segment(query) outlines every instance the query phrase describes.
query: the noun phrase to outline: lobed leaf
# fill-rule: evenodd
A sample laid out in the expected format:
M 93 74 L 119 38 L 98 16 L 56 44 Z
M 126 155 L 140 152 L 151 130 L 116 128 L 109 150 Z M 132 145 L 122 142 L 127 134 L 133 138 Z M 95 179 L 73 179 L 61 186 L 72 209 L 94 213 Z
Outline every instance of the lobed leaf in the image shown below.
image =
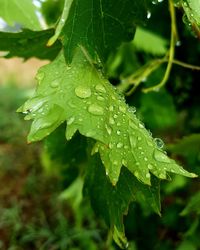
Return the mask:
M 95 139 L 97 142 L 93 150 L 93 153 L 99 152 L 107 173 L 113 185 L 116 185 L 119 177 L 122 165 L 124 166 L 141 181 L 146 184 L 150 185 L 151 181 L 151 173 L 161 179 L 166 179 L 168 172 L 184 175 L 190 177 L 195 177 L 196 175 L 188 172 L 176 164 L 174 160 L 170 159 L 158 146 L 144 126 L 137 118 L 133 110 L 126 105 L 124 100 L 108 81 L 104 77 L 101 72 L 92 65 L 83 49 L 79 49 L 75 55 L 70 67 L 66 65 L 63 53 L 58 56 L 55 61 L 41 68 L 37 74 L 38 86 L 34 97 L 29 100 L 18 110 L 27 114 L 25 120 L 33 119 L 33 121 L 28 138 L 29 142 L 37 141 L 42 139 L 53 131 L 63 122 L 67 121 L 66 137 L 69 141 L 77 130 L 83 135 Z
M 107 224 L 110 226 L 113 233 L 113 237 L 117 244 L 123 248 L 127 245 L 127 241 L 124 233 L 123 216 L 127 214 L 130 202 L 136 201 L 141 203 L 145 203 L 149 210 L 160 214 L 159 180 L 155 176 L 152 180 L 152 186 L 144 185 L 135 178 L 127 169 L 123 168 L 118 182 L 116 186 L 112 186 L 105 174 L 105 170 L 103 169 L 102 165 L 97 157 L 94 157 L 91 161 L 87 170 L 84 189 L 85 193 L 89 195 L 91 202 L 92 206 L 97 214 L 103 217 Z
M 149 0 L 107 0 L 71 0 L 65 2 L 65 7 L 55 34 L 49 42 L 50 46 L 61 33 L 61 37 L 65 50 L 64 49 L 65 56 L 68 62 L 72 60 L 75 48 L 79 45 L 81 45 L 86 48 L 92 58 L 96 58 L 96 53 L 102 59 L 106 58 L 109 52 L 115 49 L 124 41 L 129 41 L 132 39 L 135 32 L 135 25 L 143 23 L 147 18 L 148 4 Z

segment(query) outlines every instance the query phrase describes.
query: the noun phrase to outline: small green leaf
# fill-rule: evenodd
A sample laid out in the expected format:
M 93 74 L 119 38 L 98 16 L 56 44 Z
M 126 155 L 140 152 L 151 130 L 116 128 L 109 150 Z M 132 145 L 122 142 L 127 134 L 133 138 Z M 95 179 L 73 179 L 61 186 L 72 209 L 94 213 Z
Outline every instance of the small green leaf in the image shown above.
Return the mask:
M 97 214 L 103 217 L 106 222 L 111 228 L 113 235 L 114 239 L 121 248 L 126 247 L 127 241 L 124 233 L 123 216 L 127 214 L 130 202 L 137 201 L 144 204 L 149 207 L 148 209 L 160 214 L 159 180 L 156 177 L 152 178 L 152 187 L 144 185 L 140 182 L 126 169 L 122 168 L 121 174 L 118 182 L 115 187 L 112 186 L 109 180 L 105 175 L 105 171 L 98 158 L 91 161 L 87 170 L 85 182 L 85 186 L 84 191 L 89 195 L 92 205 L 94 209 Z
M 179 166 L 162 151 L 141 122 L 137 118 L 133 110 L 126 105 L 123 98 L 104 77 L 101 72 L 94 67 L 88 60 L 83 49 L 79 49 L 75 55 L 71 66 L 67 66 L 63 54 L 60 54 L 55 61 L 41 68 L 37 74 L 38 86 L 34 97 L 27 101 L 18 111 L 25 112 L 27 120 L 33 119 L 31 130 L 28 137 L 29 142 L 37 141 L 42 139 L 51 133 L 56 128 L 65 121 L 67 121 L 66 139 L 70 140 L 77 130 L 83 135 L 95 139 L 97 142 L 92 153 L 99 152 L 103 163 L 106 169 L 106 173 L 109 177 L 113 185 L 116 185 L 119 177 L 122 165 L 126 167 L 142 182 L 150 185 L 151 181 L 151 173 L 161 179 L 167 179 L 167 172 L 179 174 L 194 178 L 196 175 L 188 172 Z
M 140 50 L 144 51 L 144 52 L 159 56 L 166 54 L 167 50 L 167 40 L 166 40 L 158 35 L 151 32 L 140 27 L 138 27 L 136 31 L 133 43 L 139 51 Z
M 16 57 L 14 56 L 25 58 L 23 59 L 28 59 L 32 57 L 36 57 L 40 59 L 46 59 L 53 60 L 58 54 L 61 49 L 61 44 L 58 40 L 52 47 L 47 48 L 46 44 L 48 40 L 52 35 L 53 33 L 53 29 L 49 29 L 49 30 L 42 31 L 38 31 L 24 30 L 22 32 L 16 33 L 0 32 L 0 51 L 5 51 L 9 53 L 4 56 L 6 58 Z
M 40 30 L 41 28 L 38 18 L 36 14 L 36 6 L 34 5 L 32 0 L 19 0 L 21 1 L 15 0 L 0 0 L 0 17 L 2 17 L 8 24 L 12 26 L 16 23 L 20 23 L 23 27 L 28 28 L 34 30 Z

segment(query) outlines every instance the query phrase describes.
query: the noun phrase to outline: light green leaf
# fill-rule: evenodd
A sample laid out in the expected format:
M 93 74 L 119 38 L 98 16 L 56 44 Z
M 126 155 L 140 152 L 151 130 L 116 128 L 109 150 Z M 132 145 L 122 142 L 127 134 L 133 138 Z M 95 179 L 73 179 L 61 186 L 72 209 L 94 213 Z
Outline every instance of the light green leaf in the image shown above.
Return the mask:
M 122 247 L 122 248 L 126 246 L 127 242 L 124 231 L 123 218 L 128 212 L 129 204 L 134 201 L 136 201 L 148 207 L 148 210 L 160 214 L 159 180 L 156 177 L 152 178 L 152 187 L 144 185 L 140 182 L 126 169 L 122 168 L 121 174 L 118 182 L 116 186 L 112 186 L 109 180 L 105 175 L 105 171 L 98 158 L 93 158 L 89 164 L 86 176 L 84 190 L 89 195 L 91 202 L 92 206 L 97 214 L 103 217 L 107 224 L 110 226 L 113 233 L 113 237 L 117 244 Z
M 141 50 L 147 53 L 160 56 L 166 54 L 167 50 L 167 40 L 166 40 L 158 35 L 151 32 L 140 27 L 138 27 L 136 31 L 133 43 L 139 51 L 140 50 Z
M 2 17 L 8 24 L 12 26 L 16 23 L 20 23 L 23 27 L 28 28 L 34 30 L 40 30 L 41 28 L 38 18 L 36 14 L 36 7 L 31 0 L 0 0 L 0 17 Z
M 41 68 L 37 75 L 39 83 L 34 97 L 27 101 L 19 110 L 27 114 L 26 119 L 34 119 L 28 138 L 29 142 L 37 141 L 42 139 L 53 131 L 63 122 L 67 121 L 66 139 L 70 140 L 77 130 L 83 135 L 95 139 L 97 142 L 93 150 L 93 154 L 99 152 L 103 163 L 106 169 L 106 173 L 109 177 L 113 185 L 117 183 L 122 165 L 123 165 L 141 181 L 146 184 L 150 184 L 151 176 L 150 172 L 159 178 L 163 179 L 167 179 L 167 172 L 175 173 L 191 177 L 195 177 L 195 175 L 189 173 L 179 166 L 164 153 L 158 146 L 144 126 L 137 118 L 133 110 L 126 105 L 123 98 L 104 77 L 87 59 L 88 58 L 83 49 L 77 51 L 70 67 L 66 65 L 62 52 L 55 61 Z

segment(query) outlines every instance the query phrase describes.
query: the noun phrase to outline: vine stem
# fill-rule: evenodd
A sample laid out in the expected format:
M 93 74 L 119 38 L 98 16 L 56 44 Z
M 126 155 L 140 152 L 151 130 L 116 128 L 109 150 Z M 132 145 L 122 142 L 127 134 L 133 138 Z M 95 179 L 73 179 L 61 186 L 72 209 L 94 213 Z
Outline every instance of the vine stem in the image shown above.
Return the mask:
M 147 88 L 143 89 L 143 92 L 146 93 L 150 92 L 151 91 L 156 91 L 158 90 L 165 85 L 169 77 L 171 71 L 174 58 L 175 52 L 175 47 L 177 39 L 177 34 L 176 19 L 175 8 L 173 4 L 172 0 L 168 0 L 169 4 L 169 8 L 171 20 L 171 33 L 170 48 L 169 53 L 168 64 L 163 78 L 162 81 L 158 84 L 154 86 Z

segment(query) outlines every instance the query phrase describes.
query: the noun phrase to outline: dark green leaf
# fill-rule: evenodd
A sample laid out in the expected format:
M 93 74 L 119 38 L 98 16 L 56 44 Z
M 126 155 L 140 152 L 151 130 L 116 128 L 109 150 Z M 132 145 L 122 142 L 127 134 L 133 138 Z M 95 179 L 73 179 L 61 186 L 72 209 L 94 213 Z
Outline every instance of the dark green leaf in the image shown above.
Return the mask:
M 57 55 L 61 49 L 61 44 L 58 40 L 53 46 L 49 47 L 46 46 L 48 39 L 52 36 L 53 32 L 53 29 L 49 29 L 51 30 L 40 31 L 22 30 L 24 31 L 18 33 L 14 33 L 0 32 L 0 51 L 4 51 L 9 53 L 5 56 L 5 58 L 9 58 L 17 56 L 17 57 L 21 57 L 25 59 L 29 59 L 31 57 L 36 57 L 40 59 L 46 59 L 53 60 Z
M 61 37 L 65 48 L 65 56 L 67 61 L 71 61 L 73 56 L 74 50 L 78 45 L 84 46 L 92 57 L 96 58 L 96 52 L 101 59 L 106 58 L 109 52 L 116 49 L 123 41 L 130 41 L 133 37 L 135 30 L 135 25 L 143 23 L 147 18 L 147 12 L 148 8 L 147 4 L 147 0 L 107 0 L 74 0 L 70 10 L 69 15 L 66 15 L 67 20 L 64 26 Z
M 106 177 L 104 169 L 98 158 L 92 160 L 87 171 L 85 182 L 85 190 L 89 196 L 93 207 L 97 214 L 103 217 L 113 232 L 113 236 L 116 242 L 123 248 L 126 244 L 126 239 L 124 234 L 123 217 L 128 211 L 129 204 L 133 201 L 137 201 L 146 205 L 151 210 L 159 214 L 160 212 L 159 184 L 159 181 L 156 177 L 152 178 L 152 187 L 144 185 L 135 178 L 127 169 L 123 168 L 122 169 L 118 183 L 115 187 L 112 186 L 108 178 Z

